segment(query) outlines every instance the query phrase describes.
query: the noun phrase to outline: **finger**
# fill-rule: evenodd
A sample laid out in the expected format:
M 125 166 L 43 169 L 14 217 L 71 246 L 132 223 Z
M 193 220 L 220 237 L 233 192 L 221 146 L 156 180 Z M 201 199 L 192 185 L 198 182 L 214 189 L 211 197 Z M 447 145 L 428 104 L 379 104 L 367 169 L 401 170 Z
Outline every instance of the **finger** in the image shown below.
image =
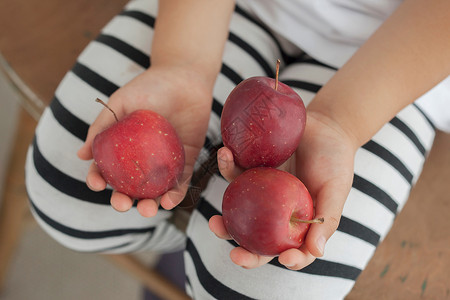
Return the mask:
M 82 160 L 90 160 L 93 158 L 91 146 L 90 147 L 91 143 L 89 145 L 86 143 L 87 139 L 86 138 L 85 144 L 84 142 L 82 146 L 77 152 L 77 156 Z
M 86 179 L 86 183 L 89 188 L 93 191 L 101 191 L 105 189 L 107 185 L 106 181 L 104 179 L 100 173 L 95 163 L 92 163 L 89 168 L 88 173 Z
M 111 197 L 111 198 L 110 202 L 112 207 L 116 210 L 120 212 L 124 212 L 130 210 L 133 204 L 133 200 L 131 198 L 124 194 L 116 191 L 114 191 Z
M 319 192 L 317 196 L 315 212 L 316 214 L 315 218 L 324 218 L 324 222 L 321 224 L 312 224 L 306 237 L 305 243 L 310 253 L 316 257 L 319 257 L 323 256 L 325 249 L 325 245 L 328 240 L 337 229 L 338 227 L 344 204 L 348 194 L 347 190 L 341 186 L 328 185 Z
M 256 268 L 268 263 L 269 262 L 274 258 L 272 257 L 266 256 L 262 256 L 252 253 L 245 249 L 241 247 L 235 247 L 230 253 L 230 257 L 231 259 L 235 264 L 247 269 L 251 269 Z
M 89 127 L 87 136 L 85 142 L 82 146 L 77 153 L 78 157 L 83 160 L 88 160 L 92 159 L 92 144 L 94 139 L 96 135 L 108 127 L 116 121 L 114 114 L 107 108 L 103 108 L 98 116 L 93 123 Z M 121 109 L 120 111 L 118 107 L 116 107 L 112 104 L 110 105 L 108 104 L 111 109 L 115 112 L 116 116 L 120 119 L 122 115 Z
M 212 232 L 218 237 L 222 239 L 231 239 L 231 237 L 226 229 L 224 225 L 222 216 L 216 215 L 214 216 L 212 216 L 209 221 L 209 227 Z
M 235 165 L 232 152 L 227 148 L 223 147 L 218 150 L 217 154 L 218 162 L 218 167 L 220 172 L 225 179 L 229 182 L 233 181 L 236 177 L 240 175 L 244 170 L 236 165 Z
M 77 155 L 80 159 L 85 160 L 89 160 L 93 158 L 92 149 L 92 144 L 94 139 L 96 135 L 102 131 L 103 129 L 107 127 L 106 125 L 105 127 L 98 125 L 97 120 L 89 127 L 87 136 L 85 141 L 81 148 L 78 150 Z
M 311 254 L 306 248 L 305 246 L 300 249 L 290 249 L 285 251 L 280 254 L 278 259 L 280 263 L 289 269 L 294 270 L 299 270 L 307 266 L 313 262 L 317 258 Z
M 137 205 L 137 209 L 140 214 L 145 217 L 153 217 L 157 215 L 159 204 L 159 199 L 143 199 L 138 201 Z
M 160 202 L 162 207 L 167 210 L 171 210 L 176 206 L 181 203 L 185 196 L 189 187 L 190 182 L 192 177 L 192 171 L 191 173 L 192 168 L 188 166 L 185 166 L 185 171 L 182 176 L 182 177 L 175 187 L 170 190 L 163 195 Z

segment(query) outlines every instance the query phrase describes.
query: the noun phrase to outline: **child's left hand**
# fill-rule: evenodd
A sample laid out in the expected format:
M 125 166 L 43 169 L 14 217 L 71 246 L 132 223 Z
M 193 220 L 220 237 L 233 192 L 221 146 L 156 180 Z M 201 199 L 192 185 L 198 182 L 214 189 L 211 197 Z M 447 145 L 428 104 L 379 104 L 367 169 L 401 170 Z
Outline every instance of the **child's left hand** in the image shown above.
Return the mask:
M 325 222 L 321 224 L 312 224 L 307 235 L 305 243 L 298 249 L 290 249 L 281 253 L 278 258 L 279 262 L 288 268 L 294 270 L 302 269 L 324 254 L 325 243 L 337 229 L 344 205 L 351 187 L 353 178 L 353 162 L 357 147 L 351 136 L 330 119 L 316 113 L 317 114 L 309 114 L 305 131 L 298 148 L 292 157 L 279 168 L 297 176 L 307 187 L 314 201 L 316 218 L 324 218 Z M 274 258 L 263 256 L 252 253 L 241 247 L 236 247 L 229 254 L 234 263 L 245 268 L 254 268 L 264 265 Z M 222 175 L 230 182 L 244 171 L 234 164 L 232 153 L 228 148 L 221 148 L 218 153 L 218 164 Z M 231 239 L 223 224 L 222 216 L 212 216 L 209 222 L 209 227 L 220 239 Z

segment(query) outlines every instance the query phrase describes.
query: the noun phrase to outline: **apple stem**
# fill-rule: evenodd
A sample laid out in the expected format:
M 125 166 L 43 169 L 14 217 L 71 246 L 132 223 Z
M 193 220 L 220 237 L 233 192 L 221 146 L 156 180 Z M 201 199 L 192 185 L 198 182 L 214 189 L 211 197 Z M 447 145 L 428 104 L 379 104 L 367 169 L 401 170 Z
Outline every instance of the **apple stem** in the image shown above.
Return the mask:
M 275 88 L 276 92 L 278 88 L 279 76 L 279 74 L 280 62 L 281 64 L 280 59 L 277 59 L 276 69 L 275 80 Z
M 310 220 L 307 220 L 299 219 L 293 216 L 291 216 L 291 220 L 294 222 L 305 223 L 311 223 L 309 224 L 316 223 L 320 224 L 324 223 L 324 218 L 322 218 L 324 217 Z
M 104 106 L 110 111 L 111 111 L 114 116 L 114 117 L 116 121 L 116 122 L 120 122 L 119 121 L 115 113 L 105 102 L 98 98 L 95 101 L 102 104 Z

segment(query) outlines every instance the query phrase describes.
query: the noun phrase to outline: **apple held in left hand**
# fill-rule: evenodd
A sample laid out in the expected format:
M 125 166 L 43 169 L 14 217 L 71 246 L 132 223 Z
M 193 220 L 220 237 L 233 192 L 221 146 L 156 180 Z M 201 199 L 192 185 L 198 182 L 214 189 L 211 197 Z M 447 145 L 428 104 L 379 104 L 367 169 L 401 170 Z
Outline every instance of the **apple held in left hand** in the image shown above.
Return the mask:
M 95 163 L 105 181 L 115 190 L 135 199 L 154 199 L 175 186 L 182 175 L 185 163 L 185 155 L 183 146 L 175 130 L 165 118 L 151 110 L 136 110 L 97 135 L 94 140 L 92 146 L 93 155 Z
M 266 256 L 275 256 L 286 250 L 293 248 L 299 248 L 303 243 L 311 223 L 323 223 L 323 219 L 313 219 L 314 215 L 313 201 L 307 189 L 299 179 L 287 172 L 271 168 L 260 167 L 247 170 L 230 183 L 224 194 L 222 206 L 223 222 L 226 229 L 230 235 L 240 246 L 253 253 Z

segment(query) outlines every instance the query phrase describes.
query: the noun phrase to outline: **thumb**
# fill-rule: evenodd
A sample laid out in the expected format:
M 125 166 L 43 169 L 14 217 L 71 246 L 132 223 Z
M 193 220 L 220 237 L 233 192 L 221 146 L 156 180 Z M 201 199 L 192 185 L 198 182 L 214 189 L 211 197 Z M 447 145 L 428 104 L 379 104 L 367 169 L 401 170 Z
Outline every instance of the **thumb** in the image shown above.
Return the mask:
M 218 150 L 217 155 L 218 167 L 221 174 L 228 182 L 232 181 L 244 171 L 241 167 L 237 166 L 234 162 L 233 154 L 230 149 L 226 148 L 227 147 L 223 147 Z
M 100 113 L 93 123 L 89 127 L 86 139 L 84 143 L 77 153 L 78 157 L 83 160 L 89 160 L 93 158 L 92 151 L 92 144 L 94 139 L 96 135 L 104 130 L 116 122 L 116 118 L 120 120 L 122 113 L 119 109 L 114 107 L 113 104 L 108 105 L 108 109 L 105 104 L 102 100 L 98 99 L 95 101 L 99 102 L 105 106 Z
M 320 257 L 324 255 L 325 250 L 325 246 L 328 240 L 338 228 L 343 208 L 349 192 L 349 189 L 338 187 L 332 185 L 324 186 L 317 195 L 316 202 L 316 211 L 315 218 L 323 218 L 324 222 L 321 224 L 312 224 L 307 234 L 305 243 L 310 253 L 316 257 Z

